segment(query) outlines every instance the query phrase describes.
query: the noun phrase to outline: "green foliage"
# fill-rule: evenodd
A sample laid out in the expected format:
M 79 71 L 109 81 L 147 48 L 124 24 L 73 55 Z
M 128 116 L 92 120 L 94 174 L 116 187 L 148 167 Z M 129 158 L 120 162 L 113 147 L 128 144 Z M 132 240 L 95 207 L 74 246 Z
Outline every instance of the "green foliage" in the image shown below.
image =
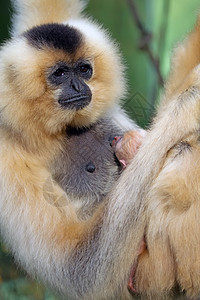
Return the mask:
M 7 281 L 9 282 L 4 282 L 1 284 L 0 291 L 0 299 L 9 300 L 28 300 L 26 299 L 33 300 L 39 300 L 43 299 L 48 300 L 55 300 L 55 298 L 49 294 L 49 295 L 45 292 L 43 288 L 38 285 L 37 283 L 30 281 L 25 278 L 21 278 L 19 277 L 18 279 Z
M 10 25 L 10 14 L 11 10 L 10 1 L 6 0 L 0 0 L 0 42 L 5 41 L 7 39 Z

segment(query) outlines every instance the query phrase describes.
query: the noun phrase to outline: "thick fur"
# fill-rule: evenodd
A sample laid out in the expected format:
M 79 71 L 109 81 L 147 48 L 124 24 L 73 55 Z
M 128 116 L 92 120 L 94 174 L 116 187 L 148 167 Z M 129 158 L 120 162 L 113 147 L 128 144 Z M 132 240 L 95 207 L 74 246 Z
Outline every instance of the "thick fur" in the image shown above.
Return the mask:
M 86 0 L 53 0 L 27 0 L 29 1 L 23 0 L 24 1 L 16 0 L 12 0 L 13 5 L 15 8 L 15 13 L 13 16 L 13 25 L 12 32 L 13 36 L 18 35 L 27 30 L 31 28 L 42 24 L 55 23 L 61 23 L 65 20 L 74 19 L 80 19 L 83 10 L 87 2 Z
M 157 160 L 157 165 L 161 169 L 152 172 L 152 184 L 145 199 L 146 206 L 146 212 L 148 219 L 145 235 L 148 250 L 143 253 L 140 257 L 136 277 L 136 288 L 145 296 L 155 299 L 167 298 L 173 295 L 173 290 L 177 285 L 181 291 L 185 291 L 188 297 L 196 297 L 200 292 L 200 259 L 199 254 L 200 246 L 199 229 L 200 231 L 199 214 L 200 210 L 199 169 L 200 143 L 199 145 L 200 113 L 200 36 L 200 24 L 198 19 L 195 28 L 180 46 L 176 49 L 172 59 L 172 68 L 170 76 L 166 86 L 166 91 L 161 105 L 159 111 L 158 116 L 150 135 L 157 132 L 162 131 L 164 136 L 152 136 L 152 140 L 155 144 L 153 148 L 155 152 L 158 147 L 156 154 Z M 165 140 L 167 148 L 163 153 L 160 143 Z M 164 120 L 167 121 L 164 126 Z M 153 166 L 151 162 L 152 171 Z
M 110 191 L 121 174 L 122 168 L 111 147 L 111 143 L 114 137 L 118 134 L 123 134 L 123 130 L 116 126 L 110 119 L 110 114 L 102 119 L 101 119 L 95 124 L 87 128 L 75 129 L 77 128 L 67 128 L 66 137 L 63 141 L 63 150 L 54 160 L 54 162 L 50 168 L 54 178 L 66 192 L 73 204 L 77 209 L 78 216 L 84 218 L 88 218 L 94 210 Z M 135 132 L 139 134 L 137 130 L 129 132 L 133 133 Z M 132 143 L 136 144 L 135 139 Z
M 75 5 L 83 6 L 76 1 L 27 1 L 16 2 L 17 13 L 14 19 L 13 32 L 13 38 L 1 48 L 0 57 L 0 73 L 1 77 L 0 90 L 0 133 L 1 143 L 0 150 L 2 163 L 0 168 L 1 178 L 0 224 L 2 236 L 18 261 L 32 276 L 38 277 L 62 295 L 71 299 L 106 299 L 114 297 L 129 297 L 126 287 L 129 270 L 134 259 L 134 251 L 131 244 L 131 256 L 127 261 L 123 271 L 118 276 L 118 257 L 123 251 L 125 235 L 121 238 L 121 232 L 118 228 L 120 220 L 116 215 L 116 224 L 113 218 L 113 213 L 110 214 L 109 201 L 105 199 L 98 207 L 92 217 L 88 218 L 91 208 L 83 211 L 84 219 L 80 213 L 80 206 L 75 203 L 76 197 L 67 193 L 61 188 L 63 179 L 58 177 L 66 172 L 65 162 L 62 166 L 63 152 L 67 155 L 66 149 L 70 146 L 66 132 L 71 128 L 97 128 L 99 121 L 103 127 L 102 117 L 110 119 L 105 126 L 116 127 L 119 122 L 122 131 L 133 128 L 134 124 L 125 116 L 118 103 L 124 94 L 125 88 L 124 72 L 120 56 L 116 47 L 105 32 L 96 25 L 85 19 L 68 20 L 68 13 L 74 17 L 71 10 L 80 11 Z M 76 61 L 81 58 L 92 63 L 94 73 L 88 84 L 92 92 L 92 102 L 82 110 L 71 110 L 61 109 L 57 102 L 58 91 L 48 83 L 48 70 L 59 61 Z M 34 26 L 61 21 L 73 27 L 82 35 L 81 46 L 71 54 L 63 49 L 56 49 L 48 45 L 42 47 L 34 46 L 24 32 Z M 85 206 L 89 199 L 87 194 L 81 201 Z M 107 221 L 110 229 L 115 228 L 111 235 L 107 233 Z M 63 15 L 64 8 L 69 6 L 71 9 Z M 108 184 L 110 179 L 105 174 L 104 180 Z M 111 189 L 104 188 L 105 195 Z M 98 129 L 97 137 L 103 130 Z M 70 159 L 70 155 L 64 159 Z M 112 247 L 108 247 L 111 241 Z
M 68 21 L 85 36 L 85 43 L 79 52 L 83 57 L 94 56 L 95 74 L 90 83 L 94 96 L 91 106 L 77 112 L 61 111 L 54 103 L 55 95 L 48 87 L 43 73 L 46 66 L 54 64 L 57 59 L 66 59 L 66 53 L 59 51 L 39 52 L 28 44 L 23 37 L 15 37 L 2 48 L 0 56 L 0 104 L 1 108 L 0 181 L 1 198 L 0 205 L 0 222 L 2 235 L 17 259 L 29 273 L 36 276 L 69 299 L 129 299 L 126 287 L 132 266 L 136 262 L 141 242 L 145 234 L 147 249 L 139 258 L 135 281 L 136 288 L 146 297 L 153 298 L 170 297 L 170 293 L 177 284 L 190 295 L 197 295 L 200 290 L 199 273 L 199 177 L 198 173 L 200 109 L 200 71 L 198 56 L 199 25 L 182 46 L 178 49 L 174 59 L 177 63 L 171 75 L 164 100 L 153 125 L 134 159 L 121 176 L 107 199 L 100 204 L 90 219 L 79 220 L 75 207 L 64 191 L 52 178 L 51 164 L 62 149 L 63 131 L 67 125 L 74 126 L 93 124 L 111 108 L 124 90 L 121 69 L 117 52 L 103 32 L 95 25 L 83 20 Z M 29 28 L 18 11 L 18 33 Z M 52 11 L 58 8 L 57 1 L 51 1 Z M 178 76 L 185 64 L 185 72 L 182 78 Z M 26 1 L 19 6 L 26 7 L 31 2 Z M 30 18 L 31 26 L 37 24 Z
M 130 188 L 125 186 L 130 193 L 131 201 L 135 199 L 141 203 L 141 207 L 144 211 L 145 225 L 144 235 L 147 248 L 142 250 L 137 263 L 137 267 L 132 278 L 135 290 L 141 294 L 142 299 L 174 299 L 177 293 L 184 292 L 190 298 L 196 298 L 200 292 L 200 259 L 199 255 L 200 245 L 200 240 L 199 236 L 200 226 L 199 220 L 200 216 L 199 162 L 200 152 L 200 23 L 198 19 L 194 29 L 184 41 L 176 48 L 172 57 L 172 65 L 170 75 L 165 87 L 165 91 L 157 116 L 151 129 L 147 135 L 138 154 L 125 174 L 134 176 L 131 185 L 136 189 L 130 192 Z M 121 158 L 121 152 L 126 158 L 128 152 L 129 156 L 134 148 L 131 140 L 125 144 L 125 148 L 123 151 L 123 139 L 120 150 L 115 153 Z M 122 188 L 126 180 L 121 179 Z M 137 173 L 141 171 L 142 177 Z

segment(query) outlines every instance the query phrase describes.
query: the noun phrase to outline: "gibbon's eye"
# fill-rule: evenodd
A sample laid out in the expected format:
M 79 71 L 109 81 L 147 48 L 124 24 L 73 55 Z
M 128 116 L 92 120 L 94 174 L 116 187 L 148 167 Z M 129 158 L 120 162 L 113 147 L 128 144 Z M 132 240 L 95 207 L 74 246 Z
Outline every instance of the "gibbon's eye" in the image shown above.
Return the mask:
M 91 70 L 91 66 L 87 64 L 83 65 L 81 65 L 80 68 L 80 72 L 82 73 L 86 73 L 90 71 Z
M 89 162 L 86 166 L 86 168 L 85 168 L 87 172 L 92 173 L 94 173 L 96 169 L 95 164 L 94 166 L 93 162 Z
M 52 74 L 56 77 L 61 77 L 65 75 L 66 73 L 66 69 L 62 67 L 59 68 Z
M 86 78 L 86 79 L 90 79 L 92 75 L 93 72 L 92 67 L 91 65 L 86 63 L 87 64 L 82 64 L 78 66 L 78 70 L 81 77 L 82 76 Z

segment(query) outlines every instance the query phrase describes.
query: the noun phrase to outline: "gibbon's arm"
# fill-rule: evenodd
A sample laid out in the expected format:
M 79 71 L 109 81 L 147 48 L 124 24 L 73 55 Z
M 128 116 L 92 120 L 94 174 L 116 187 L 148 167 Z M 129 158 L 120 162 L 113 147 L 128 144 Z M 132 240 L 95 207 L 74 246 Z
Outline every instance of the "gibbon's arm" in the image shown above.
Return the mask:
M 139 131 L 143 136 L 145 132 L 145 131 L 138 126 L 134 121 L 130 119 L 127 114 L 119 105 L 115 105 L 115 107 L 111 108 L 113 109 L 109 111 L 108 115 L 110 115 L 115 124 L 123 130 L 123 132 L 131 130 L 139 130 Z
M 65 207 L 56 207 L 57 201 L 63 197 L 67 200 L 63 191 L 55 183 L 51 185 L 51 176 L 47 170 L 43 168 L 41 162 L 31 157 L 30 153 L 27 153 L 7 140 L 3 136 L 0 150 L 1 164 L 1 191 L 0 214 L 1 231 L 4 238 L 16 257 L 28 272 L 37 276 L 67 297 L 74 299 L 109 299 L 113 297 L 118 297 L 124 292 L 131 267 L 137 257 L 139 245 L 143 237 L 145 223 L 148 218 L 145 214 L 145 197 L 151 184 L 161 168 L 167 152 L 171 147 L 191 132 L 199 129 L 200 97 L 198 78 L 200 72 L 198 67 L 191 74 L 188 86 L 183 88 L 183 93 L 174 96 L 169 106 L 160 114 L 136 156 L 129 167 L 123 173 L 106 203 L 101 206 L 91 220 L 85 222 L 78 220 L 70 202 Z M 185 123 L 186 118 L 190 121 Z
M 172 66 L 169 79 L 166 85 L 165 92 L 164 101 L 159 109 L 160 113 L 165 113 L 165 109 L 171 105 L 170 101 L 174 94 L 179 94 L 177 101 L 180 107 L 178 113 L 181 119 L 182 109 L 184 103 L 188 106 L 188 110 L 187 114 L 183 113 L 182 117 L 185 136 L 181 139 L 177 139 L 176 143 L 166 152 L 166 156 L 163 160 L 163 165 L 153 183 L 148 193 L 147 202 L 147 213 L 149 217 L 148 224 L 145 231 L 145 235 L 149 250 L 141 255 L 135 276 L 135 287 L 138 292 L 142 291 L 144 296 L 151 295 L 159 299 L 163 296 L 169 295 L 173 288 L 179 286 L 179 291 L 183 291 L 189 297 L 198 297 L 200 290 L 200 281 L 199 272 L 200 268 L 199 259 L 199 247 L 200 243 L 199 236 L 199 197 L 200 193 L 199 186 L 199 159 L 200 155 L 199 132 L 199 123 L 200 119 L 199 110 L 199 105 L 200 53 L 200 25 L 199 18 L 194 29 L 184 41 L 176 48 L 172 58 Z M 173 127 L 172 130 L 172 135 L 177 136 Z M 177 119 L 177 114 L 175 114 L 173 124 Z M 193 126 L 196 119 L 197 127 Z M 193 104 L 196 98 L 196 108 Z

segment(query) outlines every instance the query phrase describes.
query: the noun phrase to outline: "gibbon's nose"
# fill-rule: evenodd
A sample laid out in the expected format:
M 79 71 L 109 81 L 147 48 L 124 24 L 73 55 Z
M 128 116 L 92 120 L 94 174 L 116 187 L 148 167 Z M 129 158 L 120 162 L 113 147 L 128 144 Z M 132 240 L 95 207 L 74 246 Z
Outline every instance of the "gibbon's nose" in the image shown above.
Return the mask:
M 76 78 L 72 78 L 71 81 L 71 86 L 75 91 L 79 93 L 84 90 L 84 86 L 82 82 L 78 79 Z

